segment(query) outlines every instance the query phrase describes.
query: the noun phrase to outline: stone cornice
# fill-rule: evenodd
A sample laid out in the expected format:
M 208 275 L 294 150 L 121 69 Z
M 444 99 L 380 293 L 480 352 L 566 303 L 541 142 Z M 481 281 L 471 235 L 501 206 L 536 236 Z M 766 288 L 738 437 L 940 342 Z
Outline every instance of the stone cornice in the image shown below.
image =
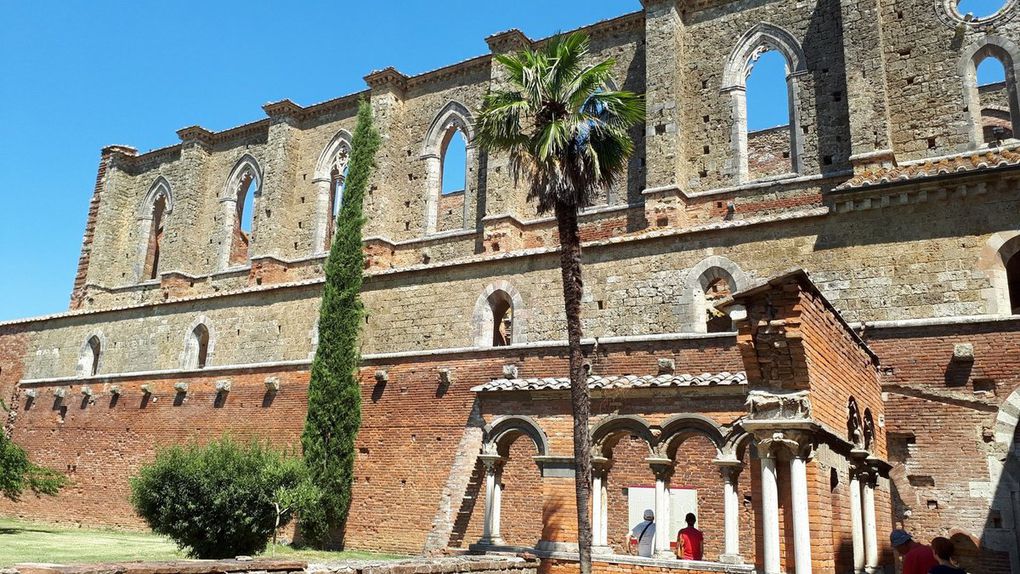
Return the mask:
M 407 87 L 407 83 L 408 77 L 400 72 L 395 68 L 391 66 L 380 70 L 375 70 L 364 76 L 364 80 L 373 91 L 382 90 L 388 88 L 399 94 L 403 94 Z

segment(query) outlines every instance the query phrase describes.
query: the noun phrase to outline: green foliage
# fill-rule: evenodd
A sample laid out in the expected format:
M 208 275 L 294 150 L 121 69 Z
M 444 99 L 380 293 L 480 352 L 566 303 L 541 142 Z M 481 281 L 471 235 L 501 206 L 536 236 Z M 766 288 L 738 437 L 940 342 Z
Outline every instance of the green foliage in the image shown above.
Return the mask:
M 361 421 L 361 399 L 357 371 L 360 360 L 358 338 L 363 317 L 363 307 L 360 297 L 364 260 L 362 248 L 363 204 L 380 139 L 374 127 L 370 105 L 363 100 L 359 106 L 357 124 L 352 142 L 352 153 L 334 240 L 325 267 L 325 283 L 320 307 L 319 343 L 311 371 L 307 417 L 302 438 L 303 454 L 317 492 L 307 493 L 299 513 L 302 534 L 308 542 L 320 546 L 332 546 L 342 542 L 342 531 L 349 509 L 353 479 L 355 440 Z
M 628 130 L 644 121 L 644 99 L 634 93 L 608 89 L 616 61 L 608 59 L 590 65 L 589 39 L 586 34 L 576 32 L 554 38 L 537 50 L 528 49 L 520 53 L 494 56 L 508 73 L 510 89 L 493 91 L 486 95 L 476 125 L 477 140 L 482 149 L 509 152 L 511 169 L 517 181 L 526 180 L 529 187 L 529 199 L 537 199 L 539 212 L 551 211 L 556 203 L 577 208 L 587 207 L 596 193 L 611 186 L 626 169 L 626 163 L 635 148 Z
M 38 495 L 56 495 L 68 482 L 66 476 L 54 470 L 38 466 L 30 462 L 26 452 L 6 436 L 0 428 L 0 495 L 11 500 L 18 500 L 22 493 L 27 489 Z M 8 410 L 5 404 L 0 400 L 0 413 Z
M 206 445 L 173 446 L 158 451 L 154 462 L 142 468 L 139 475 L 131 479 L 132 502 L 137 513 L 145 519 L 154 532 L 168 536 L 191 555 L 200 558 L 223 558 L 261 553 L 278 527 L 286 524 L 292 518 L 295 493 L 307 488 L 307 471 L 300 458 L 285 455 L 264 444 L 253 442 L 242 444 L 226 437 Z

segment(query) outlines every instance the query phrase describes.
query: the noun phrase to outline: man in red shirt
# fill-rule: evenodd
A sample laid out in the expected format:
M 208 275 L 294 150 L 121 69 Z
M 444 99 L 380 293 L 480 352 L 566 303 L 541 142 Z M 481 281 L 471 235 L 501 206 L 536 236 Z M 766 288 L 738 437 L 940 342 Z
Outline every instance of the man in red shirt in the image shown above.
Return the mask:
M 903 530 L 894 530 L 890 536 L 891 543 L 897 553 L 903 557 L 902 574 L 928 574 L 929 570 L 938 564 L 933 551 L 930 547 L 913 541 L 911 535 Z
M 688 513 L 685 518 L 687 527 L 679 531 L 676 546 L 676 554 L 678 559 L 687 560 L 695 560 L 699 561 L 703 559 L 703 533 L 694 526 L 696 522 L 696 516 L 692 513 Z

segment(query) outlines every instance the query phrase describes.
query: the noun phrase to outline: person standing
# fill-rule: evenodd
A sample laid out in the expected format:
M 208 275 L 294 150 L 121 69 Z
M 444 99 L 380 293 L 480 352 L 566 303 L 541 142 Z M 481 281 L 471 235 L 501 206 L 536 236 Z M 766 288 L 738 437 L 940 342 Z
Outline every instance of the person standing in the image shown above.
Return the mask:
M 966 571 L 958 566 L 955 560 L 955 546 L 949 539 L 942 537 L 937 537 L 931 541 L 931 548 L 934 554 L 938 564 L 929 570 L 929 574 L 966 574 Z
M 632 529 L 629 543 L 630 551 L 633 555 L 636 546 L 637 555 L 643 557 L 652 557 L 656 529 L 654 512 L 650 509 L 644 510 L 644 520 L 638 524 Z
M 928 574 L 931 569 L 939 564 L 931 547 L 918 543 L 913 540 L 910 534 L 903 530 L 894 530 L 890 535 L 890 541 L 896 552 L 902 556 L 902 574 Z
M 693 513 L 688 513 L 685 518 L 687 527 L 680 530 L 678 534 L 676 546 L 676 555 L 678 559 L 687 560 L 703 560 L 703 543 L 704 537 L 702 532 L 695 527 L 696 517 Z

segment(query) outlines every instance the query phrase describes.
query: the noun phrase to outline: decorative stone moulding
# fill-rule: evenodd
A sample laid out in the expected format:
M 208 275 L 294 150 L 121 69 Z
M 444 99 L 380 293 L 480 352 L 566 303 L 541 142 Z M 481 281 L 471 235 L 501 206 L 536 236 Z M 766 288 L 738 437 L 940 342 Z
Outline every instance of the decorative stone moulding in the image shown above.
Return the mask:
M 387 370 L 380 369 L 375 372 L 375 379 L 377 383 L 386 383 L 389 379 Z
M 269 377 L 265 379 L 265 386 L 268 392 L 272 392 L 274 393 L 280 391 L 280 380 L 276 377 Z
M 221 380 L 216 383 L 215 386 L 217 393 L 223 393 L 231 391 L 232 384 L 230 380 Z
M 439 380 L 441 385 L 448 387 L 452 385 L 453 381 L 452 370 L 449 368 L 439 368 Z
M 175 383 L 174 388 L 177 392 L 182 393 L 187 393 L 189 386 L 187 382 L 182 381 Z
M 812 414 L 808 391 L 777 393 L 759 390 L 749 391 L 746 403 L 750 420 L 773 420 L 806 419 L 811 418 Z
M 58 387 L 53 390 L 53 393 L 55 397 L 60 398 L 64 398 L 66 395 L 66 389 L 62 387 Z
M 24 395 L 28 398 L 33 399 L 37 397 L 38 393 L 35 389 L 28 389 L 24 391 Z
M 109 392 L 113 395 L 121 395 L 122 393 L 122 388 L 118 385 L 114 385 L 109 388 Z
M 153 389 L 152 385 L 146 384 L 144 384 L 139 387 L 144 394 L 149 395 L 153 394 Z
M 973 344 L 969 343 L 958 343 L 954 345 L 953 360 L 962 362 L 973 361 L 975 357 L 974 352 Z
M 503 377 L 509 379 L 514 379 L 518 378 L 519 370 L 517 366 L 512 364 L 510 365 L 504 365 L 502 369 Z
M 667 358 L 660 358 L 657 362 L 658 370 L 658 374 L 662 375 L 665 374 L 673 374 L 675 371 L 675 360 Z
M 80 391 L 83 396 L 90 397 L 94 395 L 93 391 L 90 386 L 86 385 L 82 385 Z

